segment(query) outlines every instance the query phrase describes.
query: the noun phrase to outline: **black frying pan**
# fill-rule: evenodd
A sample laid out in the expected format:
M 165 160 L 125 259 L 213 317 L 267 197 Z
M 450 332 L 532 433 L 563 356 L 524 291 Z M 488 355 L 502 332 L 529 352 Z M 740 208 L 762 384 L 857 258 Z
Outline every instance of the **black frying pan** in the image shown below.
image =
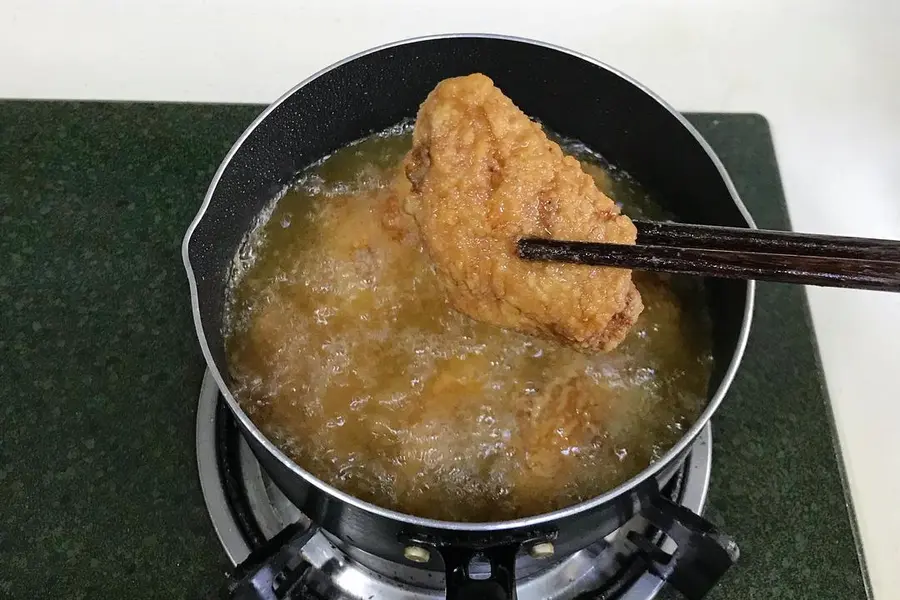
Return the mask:
M 559 557 L 604 538 L 639 511 L 681 543 L 668 567 L 657 557 L 647 557 L 652 569 L 693 598 L 701 598 L 736 557 L 736 548 L 698 516 L 686 513 L 659 496 L 659 488 L 679 469 L 694 440 L 723 399 L 743 352 L 750 326 L 754 282 L 713 280 L 706 284 L 714 323 L 714 369 L 707 408 L 671 452 L 628 482 L 589 501 L 550 513 L 506 522 L 466 523 L 424 519 L 376 507 L 327 485 L 290 460 L 257 429 L 233 398 L 221 331 L 226 283 L 234 252 L 264 205 L 308 164 L 354 140 L 414 116 L 420 103 L 440 79 L 483 71 L 527 113 L 562 135 L 579 139 L 636 178 L 684 222 L 748 227 L 753 225 L 720 162 L 696 131 L 675 111 L 635 81 L 592 59 L 536 42 L 489 36 L 445 36 L 397 43 L 355 56 L 323 71 L 297 86 L 265 111 L 238 140 L 217 172 L 202 206 L 184 239 L 183 256 L 190 283 L 195 323 L 205 358 L 237 423 L 261 464 L 291 501 L 323 529 L 366 553 L 401 564 L 409 564 L 408 547 L 415 546 L 432 550 L 422 567 L 446 576 L 448 597 L 515 597 L 515 578 L 536 569 L 528 550 L 535 544 L 551 540 Z M 470 579 L 468 563 L 476 552 L 485 555 L 493 566 L 488 580 Z M 293 532 L 296 540 L 310 532 Z

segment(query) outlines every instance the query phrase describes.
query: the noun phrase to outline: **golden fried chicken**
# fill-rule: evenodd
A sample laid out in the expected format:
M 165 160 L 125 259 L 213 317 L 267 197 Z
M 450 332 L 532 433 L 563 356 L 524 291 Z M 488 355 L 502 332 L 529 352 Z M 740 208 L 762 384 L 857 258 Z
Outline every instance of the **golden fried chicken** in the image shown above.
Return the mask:
M 557 145 L 483 74 L 443 80 L 429 95 L 418 112 L 412 148 L 405 161 L 405 170 L 413 189 L 403 208 L 415 218 L 424 244 L 454 307 L 472 318 L 519 331 L 555 339 L 585 351 L 610 350 L 621 341 L 643 308 L 629 270 L 566 264 L 526 262 L 517 257 L 517 240 L 528 236 L 570 240 L 634 244 L 637 229 L 598 188 L 576 159 L 565 155 Z
M 559 491 L 569 485 L 577 488 L 582 482 L 578 479 L 586 474 L 584 464 L 591 460 L 577 455 L 598 453 L 608 421 L 615 419 L 616 406 L 614 395 L 608 387 L 599 384 L 584 373 L 584 364 L 577 361 L 571 366 L 559 368 L 559 374 L 535 395 L 520 400 L 517 417 L 519 434 L 514 441 L 515 450 L 519 453 L 519 469 L 515 476 L 515 488 L 518 502 L 525 508 L 525 512 L 535 514 L 547 505 L 547 499 L 559 495 Z M 597 473 L 590 469 L 590 477 L 596 477 Z

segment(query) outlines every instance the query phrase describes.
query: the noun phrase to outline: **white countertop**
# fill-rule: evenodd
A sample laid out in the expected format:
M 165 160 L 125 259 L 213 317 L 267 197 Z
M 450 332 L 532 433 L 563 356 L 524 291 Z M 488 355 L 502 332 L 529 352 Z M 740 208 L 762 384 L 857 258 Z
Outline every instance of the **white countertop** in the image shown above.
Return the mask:
M 762 112 L 772 124 L 791 217 L 796 230 L 900 239 L 900 10 L 900 3 L 892 0 L 847 1 L 723 0 L 705 2 L 682 0 L 488 3 L 484 0 L 443 3 L 409 0 L 381 3 L 345 0 L 318 1 L 152 0 L 136 3 L 113 0 L 82 0 L 76 3 L 47 0 L 7 0 L 0 5 L 0 97 L 269 102 L 316 70 L 350 54 L 389 41 L 432 33 L 491 32 L 537 38 L 587 53 L 636 77 L 681 110 Z M 894 499 L 900 496 L 900 400 L 895 375 L 900 366 L 900 294 L 809 289 L 812 313 L 876 599 L 900 598 L 900 512 Z

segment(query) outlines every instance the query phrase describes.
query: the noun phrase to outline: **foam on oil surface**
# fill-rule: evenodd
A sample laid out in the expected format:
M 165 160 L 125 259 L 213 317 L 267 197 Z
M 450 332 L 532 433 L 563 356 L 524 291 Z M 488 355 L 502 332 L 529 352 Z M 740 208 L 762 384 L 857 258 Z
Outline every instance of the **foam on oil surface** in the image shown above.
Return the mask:
M 613 353 L 587 356 L 555 344 L 476 322 L 450 309 L 418 241 L 413 223 L 399 210 L 406 188 L 396 169 L 410 143 L 409 126 L 399 126 L 346 147 L 308 169 L 272 206 L 237 254 L 228 300 L 227 347 L 238 399 L 254 421 L 301 466 L 338 488 L 380 505 L 420 516 L 461 521 L 491 521 L 545 512 L 595 496 L 642 470 L 675 442 L 704 406 L 711 362 L 711 340 L 702 291 L 697 281 L 635 274 L 646 308 L 627 340 Z M 582 161 L 601 187 L 632 216 L 663 217 L 639 186 L 578 144 L 563 146 Z

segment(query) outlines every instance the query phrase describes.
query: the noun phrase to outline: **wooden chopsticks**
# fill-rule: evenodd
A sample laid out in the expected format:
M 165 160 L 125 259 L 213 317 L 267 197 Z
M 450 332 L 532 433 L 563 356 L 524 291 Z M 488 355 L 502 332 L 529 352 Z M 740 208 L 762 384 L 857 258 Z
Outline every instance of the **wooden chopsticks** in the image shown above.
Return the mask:
M 645 221 L 634 221 L 638 229 L 637 245 L 581 242 L 527 238 L 518 241 L 519 255 L 526 260 L 552 261 L 726 278 L 749 279 L 811 285 L 865 289 L 900 292 L 900 241 L 829 236 L 778 231 Z

